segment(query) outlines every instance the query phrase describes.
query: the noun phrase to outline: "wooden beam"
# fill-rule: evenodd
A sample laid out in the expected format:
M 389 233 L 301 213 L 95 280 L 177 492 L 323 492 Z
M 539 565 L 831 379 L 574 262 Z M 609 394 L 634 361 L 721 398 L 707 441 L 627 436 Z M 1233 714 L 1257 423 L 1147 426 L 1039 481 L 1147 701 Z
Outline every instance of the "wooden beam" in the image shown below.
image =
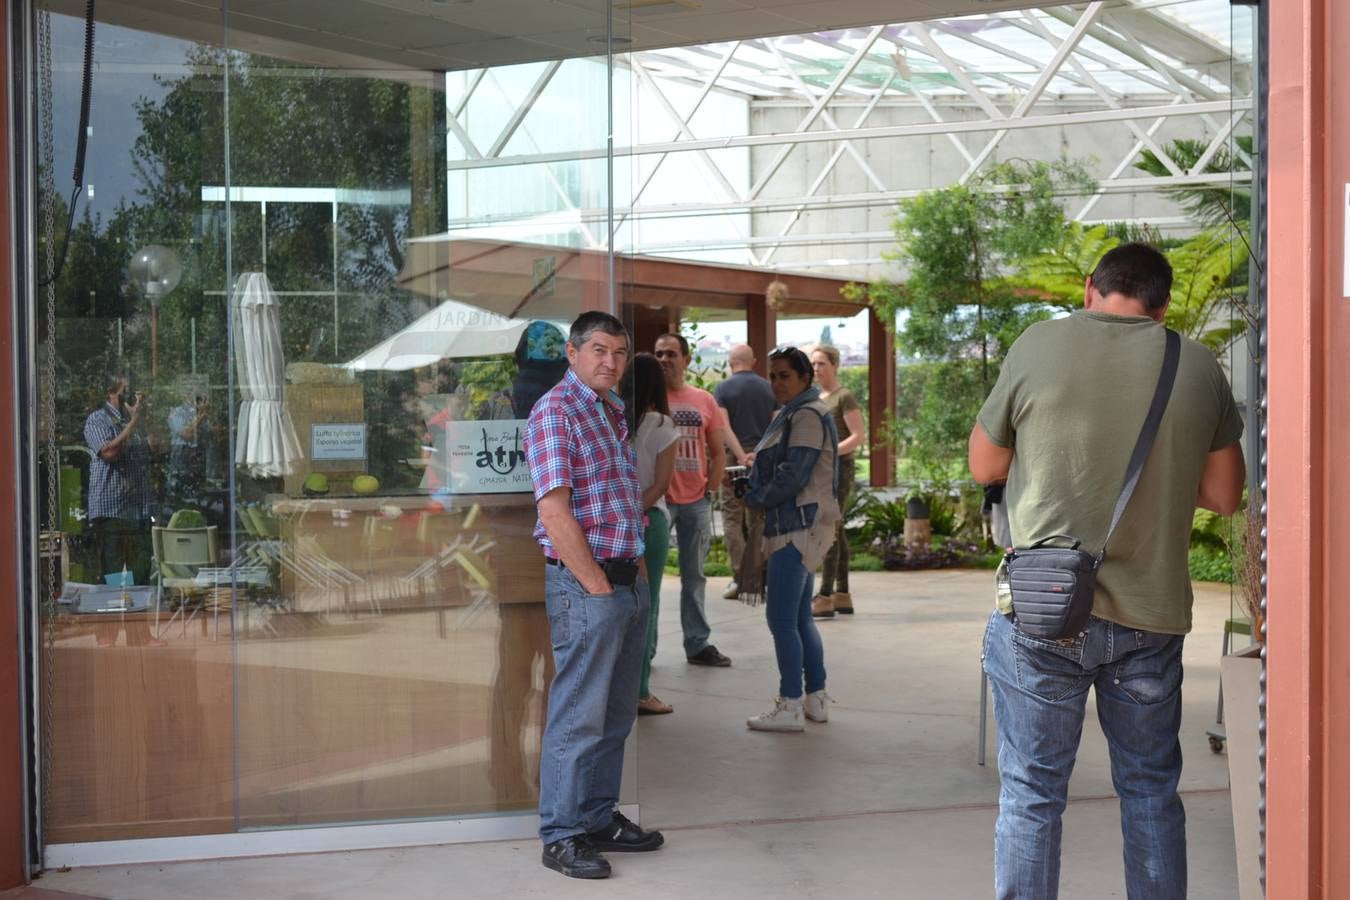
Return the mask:
M 754 370 L 762 376 L 768 377 L 768 355 L 777 343 L 777 319 L 775 311 L 769 307 L 762 292 L 760 293 L 746 294 L 744 298 L 747 330 L 747 342 L 754 352 L 755 360 Z
M 886 425 L 896 408 L 896 389 L 895 346 L 893 330 L 889 323 L 884 323 L 873 308 L 868 313 L 869 329 L 869 418 L 870 462 L 870 482 L 873 487 L 889 486 L 892 482 L 895 463 L 895 452 L 888 439 Z

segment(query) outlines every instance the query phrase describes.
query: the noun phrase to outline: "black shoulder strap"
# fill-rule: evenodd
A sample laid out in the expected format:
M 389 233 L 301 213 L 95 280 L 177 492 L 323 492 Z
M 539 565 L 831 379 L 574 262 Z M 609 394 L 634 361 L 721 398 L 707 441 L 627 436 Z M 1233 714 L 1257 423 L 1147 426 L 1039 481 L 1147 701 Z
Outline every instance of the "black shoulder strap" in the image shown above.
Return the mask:
M 1129 461 L 1122 489 L 1114 509 L 1112 519 L 1098 557 L 1099 562 L 1105 558 L 1106 547 L 1132 496 L 1159 428 L 1161 419 L 1168 404 L 1178 367 L 1180 350 L 1180 337 L 1174 330 L 1165 329 L 1166 341 L 1162 368 L 1147 416 Z

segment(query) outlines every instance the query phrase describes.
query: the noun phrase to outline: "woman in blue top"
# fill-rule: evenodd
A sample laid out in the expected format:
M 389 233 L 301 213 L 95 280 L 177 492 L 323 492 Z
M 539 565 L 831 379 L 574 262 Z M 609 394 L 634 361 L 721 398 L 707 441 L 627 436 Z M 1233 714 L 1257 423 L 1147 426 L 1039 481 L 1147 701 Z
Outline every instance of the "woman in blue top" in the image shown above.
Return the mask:
M 820 723 L 828 720 L 823 646 L 811 614 L 815 571 L 831 546 L 840 512 L 835 494 L 838 436 L 830 413 L 813 382 L 813 368 L 803 351 L 791 347 L 774 351 L 769 358 L 771 387 L 782 408 L 755 449 L 746 505 L 764 511 L 763 548 L 768 559 L 766 617 L 774 642 L 780 676 L 779 695 L 772 710 L 746 720 L 749 729 L 765 731 L 803 731 L 803 717 Z

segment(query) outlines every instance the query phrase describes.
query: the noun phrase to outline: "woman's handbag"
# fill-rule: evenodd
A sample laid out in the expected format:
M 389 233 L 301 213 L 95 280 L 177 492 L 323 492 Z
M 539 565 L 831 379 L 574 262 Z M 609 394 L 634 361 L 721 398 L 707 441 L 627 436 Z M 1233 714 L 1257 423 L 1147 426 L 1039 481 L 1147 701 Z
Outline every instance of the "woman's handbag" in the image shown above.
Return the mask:
M 1179 362 L 1180 340 L 1176 332 L 1167 328 L 1163 365 L 1147 417 L 1130 458 L 1125 478 L 1101 551 L 1095 555 L 1079 549 L 1082 542 L 1070 535 L 1056 535 L 1040 540 L 1025 549 L 1010 549 L 1005 556 L 1005 569 L 1017 626 L 1027 635 L 1054 640 L 1070 637 L 1081 631 L 1091 616 L 1097 572 L 1105 558 L 1106 547 L 1135 489 L 1170 397 Z M 1067 541 L 1071 546 L 1052 546 L 1055 541 Z

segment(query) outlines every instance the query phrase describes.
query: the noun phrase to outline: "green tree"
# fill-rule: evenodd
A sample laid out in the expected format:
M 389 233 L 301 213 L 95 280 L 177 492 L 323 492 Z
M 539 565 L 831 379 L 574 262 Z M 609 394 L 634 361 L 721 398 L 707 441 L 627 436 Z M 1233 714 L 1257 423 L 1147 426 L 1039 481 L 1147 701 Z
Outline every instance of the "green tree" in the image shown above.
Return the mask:
M 1245 310 L 1245 290 L 1238 275 L 1245 274 L 1245 251 L 1241 236 L 1229 226 L 1223 225 L 1203 230 L 1177 246 L 1163 250 L 1173 268 L 1173 287 L 1165 322 L 1171 328 L 1206 345 L 1218 355 L 1245 329 L 1245 321 L 1232 321 L 1225 313 L 1230 309 Z M 1105 224 L 1087 228 L 1072 222 L 1054 247 L 1027 260 L 1017 280 L 1028 290 L 1039 294 L 1046 303 L 1070 310 L 1082 305 L 1084 282 L 1102 255 L 1120 243 Z
M 896 338 L 901 351 L 928 361 L 919 394 L 911 398 L 913 416 L 897 416 L 892 423 L 893 438 L 926 481 L 939 488 L 955 478 L 971 423 L 1009 346 L 1029 323 L 1048 317 L 1054 310 L 1041 293 L 1027 289 L 1016 277 L 1022 261 L 1037 256 L 1056 245 L 1065 230 L 1065 217 L 1058 198 L 1066 192 L 1080 192 L 1093 186 L 1082 165 L 1074 162 L 1017 161 L 1000 164 L 970 183 L 932 190 L 902 202 L 894 222 L 898 248 L 886 256 L 909 274 L 903 284 L 881 281 L 866 286 L 850 285 L 844 294 L 854 300 L 866 299 L 887 322 L 903 313 Z
M 1245 177 L 1235 177 L 1230 185 L 1208 185 L 1166 188 L 1162 191 L 1176 200 L 1189 217 L 1204 226 L 1212 227 L 1226 223 L 1238 228 L 1246 228 L 1251 219 L 1250 174 Z M 1201 171 L 1208 174 L 1250 173 L 1250 163 L 1253 153 L 1253 141 L 1250 135 L 1235 136 L 1229 145 L 1221 146 L 1211 157 Z M 1173 162 L 1185 172 L 1192 172 L 1208 149 L 1208 141 L 1183 138 L 1168 142 L 1162 149 Z M 1144 150 L 1134 168 L 1155 176 L 1164 177 L 1173 174 L 1152 150 Z

